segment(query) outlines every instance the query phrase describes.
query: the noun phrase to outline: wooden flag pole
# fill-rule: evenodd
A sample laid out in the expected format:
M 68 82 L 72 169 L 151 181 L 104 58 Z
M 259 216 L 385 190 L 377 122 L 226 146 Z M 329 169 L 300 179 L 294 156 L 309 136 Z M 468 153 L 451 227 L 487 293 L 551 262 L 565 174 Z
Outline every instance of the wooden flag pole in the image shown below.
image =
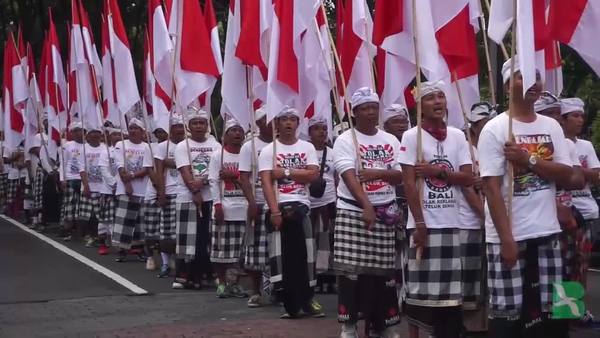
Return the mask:
M 473 148 L 473 142 L 471 134 L 468 127 L 469 123 L 467 116 L 467 111 L 465 107 L 464 108 L 464 103 L 460 86 L 458 82 L 458 78 L 456 72 L 453 72 L 452 76 L 455 84 L 461 109 L 463 120 L 467 129 L 466 128 L 467 139 L 469 146 L 469 152 L 472 163 L 472 168 L 473 174 L 478 175 L 478 170 L 475 166 L 476 164 L 476 160 Z
M 514 96 L 514 85 L 516 45 L 517 36 L 516 38 L 517 20 L 515 16 L 512 23 L 511 42 L 511 57 L 510 72 L 511 70 L 509 88 L 510 91 L 509 96 L 509 106 L 508 115 L 509 119 L 508 128 L 508 139 L 512 141 L 514 140 L 513 130 Z M 512 216 L 512 212 L 514 184 L 514 169 L 512 164 L 509 160 L 507 164 L 508 176 L 508 188 L 507 211 L 509 220 L 509 224 L 512 228 L 513 217 Z M 517 9 L 517 0 L 513 0 L 513 13 L 516 13 Z
M 257 125 L 254 110 L 254 98 L 252 86 L 252 78 L 250 66 L 246 65 L 245 67 L 247 99 L 248 103 L 248 110 L 251 115 L 251 121 L 250 125 L 251 131 L 251 139 L 250 137 L 252 157 L 251 158 L 251 187 L 252 195 L 256 198 L 257 167 L 256 147 L 255 136 Z M 246 235 L 246 243 L 254 243 L 254 232 L 255 222 L 253 219 L 252 222 L 247 222 Z
M 489 48 L 489 43 L 487 34 L 487 30 L 485 18 L 482 14 L 479 18 L 479 20 L 483 37 L 485 55 L 486 59 L 488 75 L 489 84 L 490 92 L 490 98 L 492 106 L 495 107 L 497 103 L 496 96 L 496 92 L 495 83 L 493 77 L 493 72 L 491 64 L 491 60 Z

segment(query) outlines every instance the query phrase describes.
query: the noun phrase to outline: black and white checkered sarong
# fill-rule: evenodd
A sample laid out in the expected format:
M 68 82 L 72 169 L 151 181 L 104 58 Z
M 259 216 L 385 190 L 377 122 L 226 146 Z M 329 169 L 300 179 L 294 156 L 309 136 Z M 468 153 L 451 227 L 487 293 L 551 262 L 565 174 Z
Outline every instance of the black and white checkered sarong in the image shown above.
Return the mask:
M 101 205 L 100 200 L 101 194 L 96 192 L 92 192 L 89 198 L 82 194 L 80 198 L 79 209 L 79 219 L 83 221 L 90 221 L 93 215 L 98 220 Z
M 378 219 L 372 229 L 368 230 L 363 221 L 361 212 L 338 208 L 335 221 L 334 234 L 334 257 L 333 268 L 343 273 L 352 274 L 392 275 L 394 273 L 396 249 L 395 245 L 396 235 L 396 230 L 394 226 L 387 226 Z
M 210 236 L 209 231 L 209 225 L 212 212 L 212 202 L 204 202 L 202 217 L 200 217 L 197 206 L 192 202 L 186 202 L 184 203 L 177 203 L 176 210 L 177 217 L 176 230 L 176 253 L 179 258 L 190 260 L 194 259 L 199 254 L 209 256 L 210 244 L 210 238 L 203 239 L 202 236 Z M 207 248 L 196 248 L 197 244 L 204 246 L 204 242 Z M 206 225 L 206 229 L 201 227 Z
M 119 247 L 125 249 L 129 249 L 131 246 L 133 241 L 137 239 L 143 239 L 141 222 L 141 212 L 143 197 L 122 195 L 116 197 L 115 220 L 112 238 L 113 243 Z
M 20 183 L 20 179 L 7 179 L 7 183 L 6 200 L 7 205 L 12 204 L 16 197 L 17 197 L 17 193 Z
M 100 208 L 98 216 L 98 235 L 105 235 L 110 234 L 112 235 L 114 223 L 115 205 L 115 196 L 111 194 L 102 194 L 100 198 Z
M 79 213 L 79 208 L 81 193 L 80 194 L 81 180 L 68 180 L 66 185 L 66 189 L 63 194 L 63 202 L 61 216 L 62 221 L 74 221 L 78 219 Z
M 427 229 L 427 246 L 423 249 L 420 263 L 416 259 L 416 246 L 410 245 L 408 252 L 408 265 L 407 296 L 406 303 L 411 305 L 431 307 L 446 306 L 457 306 L 461 304 L 462 296 L 461 251 L 460 230 L 456 228 L 448 228 L 444 229 Z M 409 243 L 413 243 L 414 230 L 409 230 Z
M 525 253 L 528 241 L 517 242 L 520 257 L 512 268 L 508 269 L 502 261 L 500 252 L 501 244 L 487 243 L 488 271 L 488 286 L 490 294 L 490 317 L 502 318 L 520 316 L 523 303 L 523 286 L 525 271 Z M 562 281 L 562 262 L 559 238 L 554 235 L 549 237 L 547 242 L 538 246 L 539 281 L 540 286 L 542 310 L 546 312 L 551 310 L 552 300 L 553 284 Z
M 257 214 L 253 230 L 254 230 L 253 239 L 252 243 L 246 243 L 244 258 L 244 265 L 245 269 L 253 271 L 268 271 L 269 256 L 267 236 L 267 231 L 265 225 L 265 216 L 266 210 L 265 206 L 261 204 L 256 207 L 260 210 Z
M 156 200 L 144 200 L 142 207 L 142 228 L 144 232 L 145 239 L 157 239 L 159 238 L 162 219 L 162 209 L 156 202 Z
M 161 214 L 162 220 L 160 223 L 160 240 L 174 240 L 176 236 L 176 225 L 177 221 L 176 202 L 176 195 L 167 195 L 166 197 L 167 201 L 166 205 L 162 208 L 162 212 Z
M 223 225 L 217 225 L 215 220 L 213 219 L 211 226 L 211 246 L 210 261 L 216 263 L 226 263 L 230 264 L 239 262 L 241 256 L 246 227 L 246 221 L 225 221 Z
M 481 284 L 483 276 L 482 273 L 483 264 L 482 263 L 484 246 L 482 240 L 483 234 L 481 230 L 469 230 L 461 229 L 459 233 L 461 249 L 462 283 L 462 290 L 463 295 L 462 302 L 463 309 L 468 310 L 473 310 L 478 308 L 481 303 Z
M 0 176 L 0 201 L 5 202 L 7 201 L 8 181 L 8 174 L 6 173 L 1 173 Z
M 42 168 L 38 166 L 36 170 L 32 188 L 33 190 L 33 196 L 34 204 L 33 206 L 35 210 L 41 210 L 43 206 L 42 204 L 43 196 L 43 188 L 46 177 L 47 176 Z

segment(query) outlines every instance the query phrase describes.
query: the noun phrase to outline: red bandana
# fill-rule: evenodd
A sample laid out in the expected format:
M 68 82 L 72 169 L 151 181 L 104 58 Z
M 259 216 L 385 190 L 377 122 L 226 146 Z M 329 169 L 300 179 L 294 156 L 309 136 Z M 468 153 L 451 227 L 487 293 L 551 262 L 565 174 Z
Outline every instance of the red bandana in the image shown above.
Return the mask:
M 445 140 L 447 136 L 447 127 L 445 123 L 444 123 L 442 127 L 435 127 L 430 125 L 425 121 L 423 121 L 422 126 L 422 128 L 437 140 L 441 142 Z

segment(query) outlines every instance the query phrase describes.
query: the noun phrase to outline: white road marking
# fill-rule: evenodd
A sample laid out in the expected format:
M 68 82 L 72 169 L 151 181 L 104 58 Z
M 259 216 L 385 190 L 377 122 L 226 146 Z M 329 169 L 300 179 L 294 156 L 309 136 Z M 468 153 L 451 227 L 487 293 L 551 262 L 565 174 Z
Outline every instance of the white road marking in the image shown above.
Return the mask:
M 145 295 L 149 293 L 146 290 L 126 279 L 122 276 L 114 272 L 95 262 L 62 244 L 50 238 L 31 229 L 17 221 L 1 214 L 0 217 L 11 223 L 26 232 L 34 236 L 75 259 L 88 266 L 126 288 L 137 295 Z

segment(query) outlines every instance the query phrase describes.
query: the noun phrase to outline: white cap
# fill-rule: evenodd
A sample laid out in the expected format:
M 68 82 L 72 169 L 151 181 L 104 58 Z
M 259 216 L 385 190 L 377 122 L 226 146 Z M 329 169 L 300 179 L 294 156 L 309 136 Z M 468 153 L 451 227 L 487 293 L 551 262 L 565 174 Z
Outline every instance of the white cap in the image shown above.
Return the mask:
M 136 126 L 142 129 L 142 130 L 146 130 L 145 126 L 143 122 L 137 118 L 131 118 L 128 125 L 129 127 Z
M 414 98 L 417 102 L 422 98 L 428 95 L 438 92 L 444 92 L 442 87 L 446 84 L 444 82 L 440 80 L 441 81 L 430 81 L 422 82 L 421 85 L 419 92 L 417 94 L 416 86 L 412 93 Z
M 83 129 L 83 126 L 81 122 L 77 121 L 72 121 L 69 127 L 69 131 L 72 131 L 76 129 Z
M 264 105 L 263 107 L 261 107 L 255 111 L 255 120 L 257 121 L 266 116 L 267 113 L 265 107 L 264 109 Z
M 278 118 L 287 115 L 293 115 L 299 118 L 300 119 L 301 117 L 299 111 L 296 109 L 288 106 L 284 106 L 280 112 L 279 112 L 275 118 Z
M 172 115 L 170 122 L 171 127 L 172 126 L 175 125 L 184 125 L 182 116 L 178 114 L 179 115 Z
M 391 118 L 399 116 L 403 116 L 409 119 L 409 116 L 407 108 L 402 104 L 391 104 L 390 106 L 385 108 L 382 115 L 383 119 L 383 123 L 387 122 Z
M 486 118 L 492 118 L 496 116 L 496 112 L 493 106 L 487 102 L 482 102 L 472 106 L 471 111 L 467 115 L 467 120 L 471 123 L 475 123 Z
M 226 132 L 230 129 L 234 127 L 238 126 L 244 130 L 244 129 L 242 126 L 236 119 L 230 118 L 225 122 L 225 126 L 224 131 Z
M 566 98 L 561 100 L 561 115 L 565 115 L 574 112 L 579 111 L 584 112 L 585 105 L 583 101 L 579 98 L 575 97 L 573 98 Z
M 379 98 L 378 94 L 374 92 L 371 88 L 367 87 L 363 87 L 354 92 L 351 98 L 351 108 L 353 109 L 360 105 L 367 103 L 379 103 Z
M 561 106 L 561 102 L 556 96 L 551 93 L 547 91 L 543 91 L 540 96 L 540 97 L 534 104 L 534 111 L 537 113 L 541 112 L 548 109 L 555 108 L 560 108 Z
M 328 125 L 328 121 L 322 116 L 315 116 L 308 120 L 308 128 L 309 128 L 316 125 L 323 125 L 327 126 Z
M 209 117 L 209 115 L 206 111 L 199 108 L 197 108 L 193 106 L 189 106 L 187 109 L 185 118 L 188 122 L 194 119 L 204 119 L 208 121 Z

